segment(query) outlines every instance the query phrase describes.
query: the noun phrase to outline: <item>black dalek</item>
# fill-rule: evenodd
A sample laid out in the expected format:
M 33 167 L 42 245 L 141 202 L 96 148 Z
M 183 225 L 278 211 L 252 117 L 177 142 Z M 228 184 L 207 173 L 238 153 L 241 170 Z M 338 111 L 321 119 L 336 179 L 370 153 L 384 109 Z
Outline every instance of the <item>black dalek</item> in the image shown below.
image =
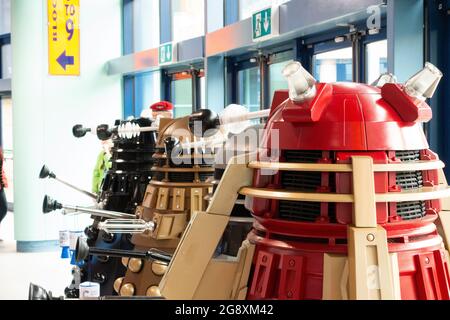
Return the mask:
M 111 161 L 112 165 L 105 175 L 98 200 L 104 210 L 134 214 L 137 205 L 142 202 L 146 188 L 151 179 L 153 162 L 152 156 L 154 152 L 156 137 L 156 131 L 143 132 L 137 135 L 130 135 L 129 133 L 113 132 L 106 126 L 102 125 L 97 128 L 97 136 L 103 140 L 111 137 L 113 141 L 113 146 L 111 150 Z M 114 295 L 113 284 L 117 277 L 125 274 L 126 268 L 121 264 L 121 259 L 105 256 L 90 256 L 82 267 L 82 281 L 91 281 L 100 283 L 100 289 L 101 295 Z M 94 224 L 85 230 L 89 245 L 98 248 L 132 250 L 131 234 L 111 234 L 97 230 L 97 224 L 106 218 L 95 217 Z M 116 121 L 116 128 L 120 128 L 139 127 L 152 127 L 151 119 L 142 118 L 126 121 Z
M 152 121 L 147 118 L 140 118 L 125 121 L 117 120 L 115 126 L 111 128 L 107 125 L 100 125 L 95 129 L 97 137 L 101 140 L 112 139 L 113 145 L 111 149 L 111 168 L 106 172 L 102 182 L 99 195 L 95 195 L 89 192 L 82 190 L 59 179 L 45 165 L 40 173 L 41 178 L 53 178 L 97 200 L 97 209 L 64 206 L 46 197 L 44 201 L 43 212 L 47 213 L 62 208 L 91 214 L 94 223 L 86 228 L 85 232 L 89 246 L 106 249 L 132 250 L 134 246 L 131 242 L 131 234 L 112 234 L 98 229 L 98 224 L 106 219 L 113 217 L 133 217 L 138 204 L 142 203 L 146 188 L 152 177 L 151 169 L 153 165 L 153 160 L 152 156 L 155 151 L 156 128 L 152 127 Z M 100 283 L 100 292 L 102 296 L 114 295 L 113 282 L 117 277 L 125 274 L 126 269 L 119 258 L 99 255 L 86 258 L 85 263 L 77 270 L 79 274 L 75 275 L 71 285 L 64 290 L 67 298 L 79 298 L 79 288 L 74 278 L 79 278 L 79 282 L 91 281 Z M 94 130 L 76 124 L 73 129 L 74 136 L 79 138 Z M 112 216 L 107 216 L 110 211 Z

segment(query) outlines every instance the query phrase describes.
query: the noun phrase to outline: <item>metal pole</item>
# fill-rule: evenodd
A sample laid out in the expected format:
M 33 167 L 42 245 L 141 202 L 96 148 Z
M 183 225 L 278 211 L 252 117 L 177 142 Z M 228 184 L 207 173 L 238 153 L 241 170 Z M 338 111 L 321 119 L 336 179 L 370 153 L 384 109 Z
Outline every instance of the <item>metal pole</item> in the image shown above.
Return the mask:
M 88 196 L 94 199 L 97 199 L 98 196 L 95 194 L 81 189 L 71 184 L 60 179 L 56 177 L 54 179 L 67 186 Z
M 357 32 L 351 36 L 352 44 L 352 60 L 353 82 L 360 82 L 361 80 L 360 73 L 361 75 L 360 56 L 360 44 L 361 46 L 360 36 L 359 32 Z
M 267 60 L 268 60 L 266 56 L 262 55 L 259 56 L 260 78 L 260 109 L 263 109 L 267 104 L 267 95 L 269 85 Z

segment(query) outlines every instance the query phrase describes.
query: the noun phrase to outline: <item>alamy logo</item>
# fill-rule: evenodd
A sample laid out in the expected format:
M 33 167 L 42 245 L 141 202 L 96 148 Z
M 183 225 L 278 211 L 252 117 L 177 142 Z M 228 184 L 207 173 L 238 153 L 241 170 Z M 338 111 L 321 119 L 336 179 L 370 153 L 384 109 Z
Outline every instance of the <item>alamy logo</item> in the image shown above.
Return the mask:
M 369 30 L 372 29 L 380 29 L 381 27 L 381 10 L 379 6 L 369 6 L 366 11 L 369 16 L 367 20 L 367 27 Z

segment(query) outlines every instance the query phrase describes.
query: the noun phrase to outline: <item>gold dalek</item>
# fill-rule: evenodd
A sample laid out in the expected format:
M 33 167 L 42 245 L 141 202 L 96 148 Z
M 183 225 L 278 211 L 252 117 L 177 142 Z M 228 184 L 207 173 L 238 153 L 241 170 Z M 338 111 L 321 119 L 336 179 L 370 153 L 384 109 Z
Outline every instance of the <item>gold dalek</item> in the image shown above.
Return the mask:
M 151 249 L 157 249 L 169 253 L 174 252 L 191 217 L 191 212 L 205 210 L 207 203 L 205 197 L 212 187 L 211 179 L 214 173 L 213 163 L 215 157 L 210 153 L 206 153 L 204 148 L 190 148 L 192 144 L 196 139 L 189 128 L 189 117 L 175 119 L 161 119 L 159 135 L 154 156 L 155 164 L 152 169 L 153 177 L 146 190 L 143 202 L 136 210 L 137 217 L 149 223 L 151 227 L 147 228 L 128 230 L 133 233 L 132 240 L 136 251 L 145 251 Z M 136 258 L 123 258 L 122 262 L 127 268 L 126 275 L 115 280 L 114 288 L 120 296 L 160 296 L 158 285 L 167 268 L 167 263 L 158 260 L 148 261 Z

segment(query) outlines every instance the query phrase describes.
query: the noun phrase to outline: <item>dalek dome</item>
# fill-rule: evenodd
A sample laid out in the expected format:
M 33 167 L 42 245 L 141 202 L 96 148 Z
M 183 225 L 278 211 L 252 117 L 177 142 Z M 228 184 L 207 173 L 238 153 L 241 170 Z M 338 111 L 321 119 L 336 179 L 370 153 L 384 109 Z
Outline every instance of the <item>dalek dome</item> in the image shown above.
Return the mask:
M 247 196 L 246 204 L 255 219 L 252 230 L 247 238 L 256 247 L 248 299 L 329 299 L 330 295 L 325 289 L 329 284 L 330 275 L 337 273 L 328 259 L 329 255 L 337 254 L 365 270 L 373 241 L 377 239 L 377 260 L 382 249 L 386 262 L 393 253 L 399 257 L 392 262 L 398 265 L 397 271 L 392 271 L 392 279 L 397 278 L 396 292 L 390 290 L 395 286 L 387 282 L 384 292 L 397 299 L 434 299 L 448 296 L 450 282 L 446 276 L 431 285 L 439 288 L 433 296 L 426 293 L 430 281 L 420 276 L 424 272 L 420 260 L 422 256 L 435 256 L 434 272 L 444 275 L 447 262 L 442 240 L 438 233 L 436 223 L 442 208 L 441 199 L 450 195 L 450 191 L 442 172 L 444 165 L 429 148 L 421 125 L 432 118 L 431 108 L 425 101 L 432 96 L 443 74 L 433 66 L 427 65 L 403 85 L 392 82 L 370 85 L 351 83 L 316 83 L 312 76 L 296 65 L 288 69 L 289 91 L 278 91 L 275 95 L 263 142 L 264 149 L 258 153 L 259 159 L 248 164 L 254 171 L 252 187 L 242 189 L 240 193 Z M 293 271 L 299 275 L 298 285 L 291 287 L 287 280 L 275 278 Z M 350 298 L 362 297 L 350 287 Z M 388 262 L 378 267 L 385 271 L 391 268 Z M 291 74 L 291 70 L 300 70 L 296 79 Z M 374 289 L 368 287 L 364 294 L 372 294 Z M 270 162 L 262 157 L 271 156 Z
M 422 128 L 422 123 L 430 120 L 432 115 L 431 108 L 424 102 L 405 93 L 404 87 L 398 84 L 388 83 L 381 88 L 369 85 L 356 83 L 316 83 L 316 95 L 311 99 L 297 104 L 290 99 L 288 90 L 277 91 L 274 96 L 271 114 L 266 127 L 266 131 L 261 146 L 270 150 L 277 142 L 280 150 L 325 150 L 336 151 L 419 150 L 428 149 L 428 144 Z

